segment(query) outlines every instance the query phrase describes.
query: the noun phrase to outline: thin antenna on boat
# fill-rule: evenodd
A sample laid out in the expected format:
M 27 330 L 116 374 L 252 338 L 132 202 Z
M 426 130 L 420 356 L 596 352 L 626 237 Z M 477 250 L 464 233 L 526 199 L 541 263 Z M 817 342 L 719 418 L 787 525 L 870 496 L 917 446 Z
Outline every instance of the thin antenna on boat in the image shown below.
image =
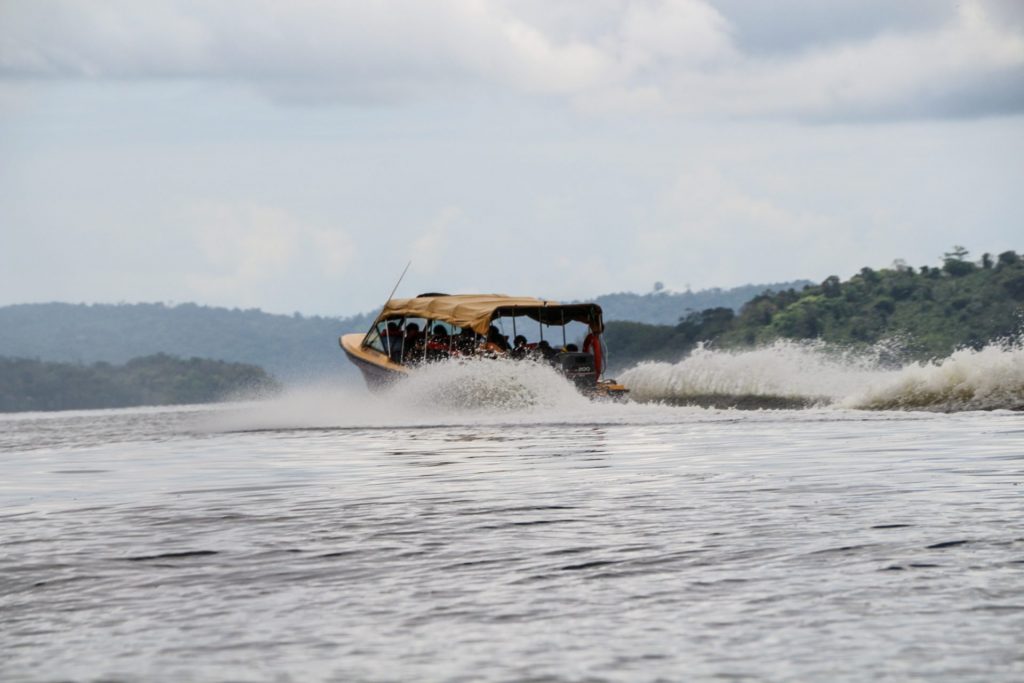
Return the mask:
M 386 301 L 390 301 L 400 284 L 408 270 L 411 265 L 411 259 L 407 264 L 405 268 L 402 272 L 398 280 L 392 290 Z
M 385 302 L 384 306 L 382 306 L 381 312 L 374 318 L 371 324 L 371 331 L 375 329 L 378 319 L 385 309 L 388 301 L 390 301 L 411 265 L 411 259 L 405 267 Z M 390 343 L 389 345 L 389 357 L 390 355 Z M 403 338 L 403 345 L 404 343 L 404 336 Z

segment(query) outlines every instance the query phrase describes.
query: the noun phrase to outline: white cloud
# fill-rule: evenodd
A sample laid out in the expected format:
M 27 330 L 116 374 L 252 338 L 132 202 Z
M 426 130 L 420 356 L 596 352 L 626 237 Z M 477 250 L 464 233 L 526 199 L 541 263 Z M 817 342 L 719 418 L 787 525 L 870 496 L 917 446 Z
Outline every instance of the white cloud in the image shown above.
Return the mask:
M 287 3 L 234 0 L 207 3 L 167 0 L 112 0 L 101 5 L 85 0 L 59 0 L 44 6 L 28 1 L 5 3 L 0 11 L 0 72 L 15 76 L 89 78 L 147 78 L 158 77 L 238 79 L 278 93 L 295 84 L 325 91 L 324 96 L 342 100 L 415 95 L 425 86 L 437 86 L 452 81 L 494 81 L 529 91 L 567 91 L 589 83 L 605 66 L 600 51 L 580 42 L 554 43 L 534 27 L 506 13 L 500 4 L 470 0 L 358 2 L 351 1 L 299 0 Z
M 621 43 L 620 59 L 627 75 L 666 63 L 681 63 L 689 66 L 711 64 L 736 58 L 728 24 L 724 18 L 707 3 L 697 0 L 665 0 L 661 2 L 643 2 L 626 4 L 619 31 Z
M 915 26 L 905 11 L 891 28 L 877 20 L 875 33 L 850 40 L 838 29 L 831 43 L 826 35 L 812 49 L 769 56 L 745 53 L 734 24 L 708 0 L 609 0 L 570 4 L 521 1 L 445 0 L 425 4 L 419 0 L 355 1 L 297 0 L 290 2 L 155 0 L 59 1 L 10 0 L 0 6 L 0 75 L 16 78 L 153 78 L 224 79 L 248 83 L 273 97 L 311 102 L 395 102 L 491 88 L 527 95 L 562 96 L 579 107 L 622 108 L 704 115 L 783 116 L 827 119 L 958 115 L 1023 110 L 1024 28 L 1003 0 L 964 0 L 958 12 L 937 23 L 934 8 Z M 782 36 L 795 7 L 772 19 Z
M 785 60 L 746 60 L 712 76 L 705 73 L 686 74 L 676 84 L 677 100 L 683 108 L 692 108 L 684 96 L 688 92 L 698 93 L 697 106 L 743 115 L 788 114 L 809 118 L 846 119 L 916 116 L 947 113 L 958 96 L 996 96 L 1000 93 L 973 93 L 978 78 L 995 77 L 989 85 L 994 89 L 1015 88 L 1019 108 L 1024 108 L 1024 90 L 1018 85 L 1024 73 L 1024 35 L 997 27 L 980 3 L 965 2 L 958 16 L 937 30 L 917 33 L 887 33 L 863 42 L 837 45 Z
M 297 250 L 297 241 L 301 228 L 287 213 L 273 208 L 250 206 L 207 205 L 194 208 L 186 219 L 190 234 L 205 262 L 203 271 L 188 275 L 186 281 L 195 292 L 210 299 L 232 298 L 246 300 L 248 292 L 254 292 L 267 283 L 281 278 L 291 266 Z
M 350 266 L 352 263 L 356 248 L 350 236 L 346 233 L 338 230 L 318 229 L 311 229 L 309 236 L 312 244 L 315 248 L 317 260 L 320 264 L 325 275 L 334 275 Z
M 267 300 L 269 295 L 284 282 L 303 278 L 311 265 L 318 266 L 316 275 L 324 280 L 340 279 L 351 264 L 355 250 L 352 240 L 346 233 L 305 224 L 286 211 L 278 208 L 258 205 L 204 204 L 186 211 L 182 219 L 200 260 L 198 268 L 185 276 L 185 282 L 192 292 L 206 300 L 231 300 L 256 305 Z

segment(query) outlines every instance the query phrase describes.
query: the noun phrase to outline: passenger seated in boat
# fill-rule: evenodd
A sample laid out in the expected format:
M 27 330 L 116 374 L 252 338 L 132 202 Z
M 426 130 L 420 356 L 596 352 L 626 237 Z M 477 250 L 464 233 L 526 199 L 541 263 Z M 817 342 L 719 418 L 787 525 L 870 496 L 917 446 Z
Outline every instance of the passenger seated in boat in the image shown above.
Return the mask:
M 537 345 L 536 350 L 543 359 L 550 360 L 557 354 L 556 350 L 552 348 L 547 340 L 541 340 Z
M 402 361 L 402 352 L 404 344 L 404 336 L 402 331 L 396 322 L 389 322 L 385 330 L 381 335 L 384 347 L 391 361 L 398 363 Z
M 404 363 L 414 363 L 418 362 L 423 358 L 424 344 L 423 334 L 420 332 L 418 323 L 411 322 L 406 325 L 406 331 L 402 358 Z
M 487 345 L 496 347 L 496 350 L 506 353 L 510 350 L 507 338 L 501 334 L 497 327 L 493 325 L 491 325 L 488 331 L 487 340 Z
M 477 335 L 470 327 L 462 328 L 454 343 L 457 352 L 463 355 L 471 355 L 476 351 L 477 343 Z
M 579 349 L 577 345 L 572 343 L 565 345 L 565 351 L 575 353 L 579 351 Z
M 528 345 L 526 336 L 521 335 L 517 335 L 514 339 L 513 347 L 510 353 L 511 357 L 517 359 L 522 359 L 526 357 L 531 349 Z
M 445 359 L 449 357 L 451 348 L 451 338 L 446 328 L 442 325 L 436 325 L 433 329 L 433 333 L 427 344 L 426 351 L 427 360 L 432 362 Z

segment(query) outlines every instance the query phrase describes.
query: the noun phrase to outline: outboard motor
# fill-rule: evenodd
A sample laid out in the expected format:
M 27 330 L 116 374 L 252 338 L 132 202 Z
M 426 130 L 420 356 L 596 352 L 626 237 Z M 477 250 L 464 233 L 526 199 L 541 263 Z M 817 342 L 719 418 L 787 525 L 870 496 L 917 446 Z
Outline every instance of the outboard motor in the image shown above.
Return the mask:
M 594 357 L 591 353 L 575 352 L 560 352 L 550 360 L 558 370 L 577 385 L 577 387 L 585 389 L 594 387 L 597 381 L 597 375 L 594 363 Z

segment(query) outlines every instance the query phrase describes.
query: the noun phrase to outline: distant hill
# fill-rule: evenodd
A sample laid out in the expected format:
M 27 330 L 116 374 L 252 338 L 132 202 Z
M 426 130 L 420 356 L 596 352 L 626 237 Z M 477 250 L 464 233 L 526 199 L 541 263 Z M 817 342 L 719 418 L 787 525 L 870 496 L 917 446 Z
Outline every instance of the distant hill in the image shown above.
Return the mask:
M 802 288 L 813 283 L 808 280 L 797 280 L 789 282 L 766 284 L 750 284 L 728 289 L 714 288 L 696 291 L 676 292 L 657 291 L 645 294 L 625 293 L 615 293 L 598 296 L 594 301 L 602 307 L 606 321 L 627 321 L 663 325 L 675 325 L 690 312 L 719 307 L 730 308 L 738 311 L 746 302 L 767 291 L 776 292 Z
M 618 368 L 643 359 L 676 360 L 703 341 L 721 348 L 738 348 L 783 339 L 817 339 L 844 346 L 868 346 L 884 340 L 897 341 L 899 360 L 941 358 L 962 347 L 979 348 L 993 340 L 1020 335 L 1024 321 L 1024 260 L 1015 251 L 1006 251 L 996 257 L 986 254 L 977 262 L 966 259 L 967 251 L 957 246 L 938 267 L 922 266 L 918 270 L 899 263 L 888 269 L 875 270 L 866 267 L 845 281 L 833 275 L 817 285 L 755 296 L 737 312 L 725 306 L 690 312 L 678 325 L 661 326 L 615 321 L 607 326 L 606 338 Z
M 85 365 L 0 357 L 0 412 L 35 411 L 107 408 L 143 405 L 163 405 L 205 403 L 226 399 L 241 392 L 262 392 L 276 389 L 279 385 L 260 368 L 252 365 L 194 358 L 188 360 L 159 354 L 135 359 L 123 365 L 100 363 Z
M 195 357 L 253 364 L 286 381 L 353 373 L 337 343 L 339 334 L 369 329 L 372 314 L 341 318 L 272 315 L 254 309 L 246 310 L 207 307 L 189 303 L 172 306 L 161 304 L 82 304 L 48 303 L 0 307 L 0 356 L 78 363 L 125 363 L 134 358 L 161 353 L 184 357 Z

